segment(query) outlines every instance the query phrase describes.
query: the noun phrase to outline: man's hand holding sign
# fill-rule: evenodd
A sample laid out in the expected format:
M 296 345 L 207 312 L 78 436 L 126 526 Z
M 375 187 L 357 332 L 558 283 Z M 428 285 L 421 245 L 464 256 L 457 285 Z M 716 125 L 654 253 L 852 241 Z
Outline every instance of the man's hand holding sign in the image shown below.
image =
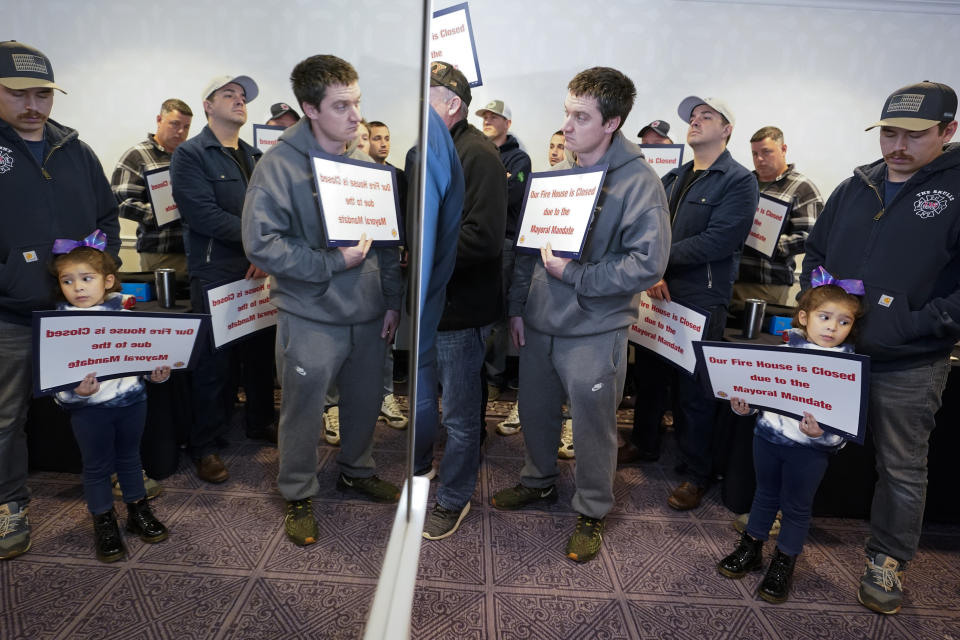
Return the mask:
M 574 259 L 579 260 L 606 172 L 606 166 L 530 174 L 518 231 L 516 249 L 518 253 L 528 253 L 539 252 L 546 271 L 551 277 L 562 280 L 564 269 Z M 510 331 L 513 344 L 518 349 L 526 344 L 522 317 L 510 317 Z M 554 251 L 555 242 L 560 250 Z

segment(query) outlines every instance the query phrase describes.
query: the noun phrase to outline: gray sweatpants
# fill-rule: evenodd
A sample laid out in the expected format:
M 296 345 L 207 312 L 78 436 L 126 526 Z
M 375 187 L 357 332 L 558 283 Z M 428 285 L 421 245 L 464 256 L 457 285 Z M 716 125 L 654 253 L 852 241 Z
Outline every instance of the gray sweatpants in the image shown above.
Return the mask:
M 526 345 L 520 349 L 520 385 L 519 410 L 522 417 L 526 455 L 520 483 L 533 488 L 545 488 L 555 483 L 558 473 L 557 451 L 562 423 L 561 406 L 568 397 L 573 423 L 574 448 L 576 452 L 575 491 L 571 504 L 578 513 L 595 518 L 603 518 L 614 505 L 613 482 L 616 469 L 617 439 L 616 411 L 622 395 L 627 363 L 627 328 L 619 329 L 595 335 L 573 337 L 553 336 L 539 332 L 527 326 L 525 330 Z
M 376 470 L 372 456 L 373 435 L 381 404 L 381 379 L 386 341 L 380 337 L 383 319 L 352 325 L 335 325 L 316 322 L 281 311 L 278 317 L 276 352 L 277 372 L 283 388 L 278 437 L 279 457 L 278 488 L 286 501 L 310 498 L 318 492 L 317 469 L 318 462 L 317 447 L 322 431 L 326 392 L 334 382 L 340 389 L 340 449 L 337 461 L 341 472 L 350 477 L 371 477 Z

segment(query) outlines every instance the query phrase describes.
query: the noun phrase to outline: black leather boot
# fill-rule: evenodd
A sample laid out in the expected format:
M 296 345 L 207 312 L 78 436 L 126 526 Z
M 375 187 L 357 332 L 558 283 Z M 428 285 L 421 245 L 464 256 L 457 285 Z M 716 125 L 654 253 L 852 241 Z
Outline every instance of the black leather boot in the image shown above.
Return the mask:
M 749 572 L 760 568 L 762 564 L 762 553 L 763 541 L 755 539 L 743 532 L 734 551 L 719 562 L 717 566 L 720 573 L 726 577 L 737 579 L 741 578 Z
M 114 562 L 124 557 L 125 551 L 114 511 L 112 509 L 108 512 L 93 515 L 96 555 L 97 559 L 103 562 Z
M 168 537 L 168 532 L 165 526 L 152 514 L 146 498 L 134 503 L 127 504 L 128 516 L 126 528 L 128 532 L 138 535 L 143 542 L 152 543 L 160 542 Z
M 782 552 L 777 548 L 767 572 L 758 590 L 760 597 L 769 602 L 777 604 L 782 603 L 787 600 L 796 560 L 796 556 L 790 556 Z

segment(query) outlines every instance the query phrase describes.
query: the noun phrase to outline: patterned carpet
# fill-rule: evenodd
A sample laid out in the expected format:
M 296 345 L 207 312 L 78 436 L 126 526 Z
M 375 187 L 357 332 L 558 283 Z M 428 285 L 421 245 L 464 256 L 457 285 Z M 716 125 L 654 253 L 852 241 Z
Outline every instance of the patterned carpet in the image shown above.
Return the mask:
M 548 508 L 502 513 L 487 505 L 491 493 L 516 482 L 522 460 L 522 437 L 495 436 L 492 427 L 508 410 L 507 402 L 491 402 L 481 475 L 470 512 L 459 531 L 448 540 L 423 542 L 412 623 L 413 639 L 553 639 L 584 638 L 716 639 L 859 638 L 960 640 L 960 526 L 931 525 L 925 529 L 920 553 L 908 572 L 906 605 L 900 615 L 884 617 L 865 610 L 855 599 L 867 526 L 860 520 L 816 519 L 787 604 L 771 606 L 754 595 L 761 572 L 735 582 L 719 576 L 713 565 L 736 542 L 730 514 L 712 488 L 705 506 L 693 513 L 672 512 L 664 500 L 677 480 L 671 448 L 659 463 L 622 469 L 617 475 L 617 507 L 608 519 L 603 551 L 592 563 L 577 566 L 561 553 L 576 519 L 570 509 L 573 462 L 561 462 L 560 501 Z M 78 475 L 36 472 L 31 477 L 34 542 L 29 554 L 0 564 L 0 639 L 180 639 L 361 638 L 395 508 L 342 497 L 335 489 L 335 448 L 320 444 L 321 494 L 313 500 L 321 531 L 318 544 L 299 549 L 287 541 L 282 530 L 283 502 L 275 491 L 277 450 L 245 441 L 239 433 L 221 453 L 232 474 L 224 485 L 202 484 L 186 464 L 163 482 L 166 491 L 152 504 L 171 530 L 170 540 L 152 546 L 127 535 L 128 559 L 107 566 L 93 558 L 92 527 L 84 505 Z M 376 456 L 382 478 L 400 482 L 404 466 L 404 433 L 379 425 Z M 631 417 L 622 411 L 622 427 Z

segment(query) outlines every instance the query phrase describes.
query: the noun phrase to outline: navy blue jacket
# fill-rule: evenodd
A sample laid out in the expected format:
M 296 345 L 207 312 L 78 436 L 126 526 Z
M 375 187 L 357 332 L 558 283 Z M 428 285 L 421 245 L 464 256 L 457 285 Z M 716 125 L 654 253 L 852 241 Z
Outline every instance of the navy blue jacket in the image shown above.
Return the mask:
M 52 243 L 57 238 L 82 239 L 99 227 L 107 236 L 107 250 L 116 258 L 120 247 L 118 205 L 99 161 L 91 149 L 79 139 L 76 131 L 48 119 L 44 131 L 47 147 L 43 165 L 39 164 L 17 132 L 7 123 L 0 119 L 0 262 L 0 320 L 29 326 L 32 311 L 52 308 L 56 283 L 49 271 Z
M 871 368 L 878 371 L 910 369 L 945 358 L 960 335 L 960 144 L 949 144 L 944 153 L 912 175 L 890 202 L 883 203 L 886 164 L 882 159 L 860 167 L 834 191 L 808 237 L 801 286 L 808 289 L 811 271 L 821 265 L 836 278 L 854 278 L 864 281 L 866 314 L 858 323 L 856 352 L 871 356 Z
M 758 203 L 759 193 L 757 182 L 751 172 L 734 160 L 728 151 L 724 150 L 714 163 L 692 182 L 680 196 L 676 214 L 672 216 L 672 242 L 665 278 L 671 297 L 681 302 L 704 307 L 718 305 L 728 306 L 732 293 L 732 285 L 737 276 L 743 243 L 752 225 Z M 669 202 L 673 203 L 675 189 L 684 173 L 694 165 L 691 161 L 665 175 L 662 180 Z
M 516 230 L 519 220 L 528 179 L 531 172 L 531 161 L 529 155 L 519 147 L 519 143 L 514 136 L 508 134 L 505 143 L 499 147 L 501 161 L 506 171 L 510 176 L 507 181 L 507 211 L 506 238 L 513 240 L 516 236 Z
M 210 282 L 243 278 L 250 264 L 244 252 L 242 241 L 241 218 L 248 181 L 245 174 L 231 153 L 225 149 L 210 129 L 206 125 L 199 134 L 178 146 L 171 159 L 171 178 L 173 194 L 185 226 L 184 240 L 190 276 Z M 239 147 L 245 157 L 250 174 L 262 153 L 240 140 Z

